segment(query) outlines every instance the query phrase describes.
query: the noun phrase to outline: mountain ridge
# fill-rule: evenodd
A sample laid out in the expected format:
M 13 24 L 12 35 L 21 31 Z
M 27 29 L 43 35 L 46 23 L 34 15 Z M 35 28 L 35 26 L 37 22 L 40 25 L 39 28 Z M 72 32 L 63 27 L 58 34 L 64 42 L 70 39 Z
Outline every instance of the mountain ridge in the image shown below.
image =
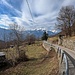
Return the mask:
M 8 41 L 10 36 L 12 36 L 9 34 L 13 31 L 12 30 L 0 28 L 0 40 L 4 41 L 4 40 Z M 27 34 L 33 35 L 31 34 L 35 35 L 35 37 L 39 38 L 37 37 L 41 38 L 43 34 L 43 32 L 46 30 L 25 30 L 27 31 L 23 31 L 23 34 L 24 38 L 25 38 Z M 47 31 L 48 35 L 51 36 L 55 35 L 57 33 L 50 32 L 52 31 Z

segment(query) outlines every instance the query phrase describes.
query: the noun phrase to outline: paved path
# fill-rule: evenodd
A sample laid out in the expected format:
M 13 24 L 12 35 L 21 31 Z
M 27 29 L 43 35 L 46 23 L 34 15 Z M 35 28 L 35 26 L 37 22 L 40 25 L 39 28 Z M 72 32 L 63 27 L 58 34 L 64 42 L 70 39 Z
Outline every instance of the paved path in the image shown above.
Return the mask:
M 58 47 L 64 51 L 67 56 L 68 62 L 69 74 L 70 75 L 75 75 L 75 51 L 69 49 L 62 46 L 61 46 L 54 44 L 52 44 L 56 47 Z
M 67 53 L 75 60 L 75 51 L 69 49 L 62 46 L 61 46 L 54 44 L 53 45 L 60 48 Z
M 75 75 L 75 51 L 69 49 L 62 46 L 60 46 L 56 44 L 52 44 L 52 46 L 54 46 L 55 48 L 58 48 L 59 47 L 61 50 L 63 50 L 67 57 L 67 60 L 68 60 L 68 74 L 66 74 L 66 75 Z M 60 75 L 62 75 L 63 70 L 65 70 L 63 65 L 64 63 L 61 65 L 61 68 L 60 68 L 61 69 L 60 71 L 62 71 L 60 72 L 61 73 Z M 51 45 L 49 42 L 44 41 L 45 44 L 48 44 L 50 46 Z M 48 48 L 48 47 L 46 46 Z M 49 50 L 49 49 L 48 49 Z M 65 74 L 64 75 L 65 75 Z

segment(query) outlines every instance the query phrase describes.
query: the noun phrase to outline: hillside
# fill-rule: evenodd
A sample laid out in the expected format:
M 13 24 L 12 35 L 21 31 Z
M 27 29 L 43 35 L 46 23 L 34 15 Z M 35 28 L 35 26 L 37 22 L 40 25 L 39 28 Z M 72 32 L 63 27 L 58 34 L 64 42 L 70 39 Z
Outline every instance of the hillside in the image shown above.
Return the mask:
M 28 47 L 28 45 L 25 47 L 23 48 L 22 46 L 22 50 L 26 50 L 26 55 L 28 56 L 29 60 L 29 61 L 19 63 L 17 66 L 6 69 L 0 72 L 0 75 L 58 75 L 58 67 L 59 63 L 58 65 L 58 60 L 56 56 L 56 54 L 54 50 L 49 53 L 51 54 L 48 55 L 46 50 L 41 46 L 41 42 L 40 44 L 29 45 Z M 13 51 L 8 50 L 11 52 Z

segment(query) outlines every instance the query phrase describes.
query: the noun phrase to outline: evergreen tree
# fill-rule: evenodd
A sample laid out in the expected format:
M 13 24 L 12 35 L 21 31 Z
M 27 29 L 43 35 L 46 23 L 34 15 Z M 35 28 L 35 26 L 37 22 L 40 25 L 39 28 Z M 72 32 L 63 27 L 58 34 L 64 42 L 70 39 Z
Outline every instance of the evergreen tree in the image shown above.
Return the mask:
M 43 33 L 42 40 L 46 40 L 47 42 L 48 37 L 48 33 L 47 35 L 46 31 Z

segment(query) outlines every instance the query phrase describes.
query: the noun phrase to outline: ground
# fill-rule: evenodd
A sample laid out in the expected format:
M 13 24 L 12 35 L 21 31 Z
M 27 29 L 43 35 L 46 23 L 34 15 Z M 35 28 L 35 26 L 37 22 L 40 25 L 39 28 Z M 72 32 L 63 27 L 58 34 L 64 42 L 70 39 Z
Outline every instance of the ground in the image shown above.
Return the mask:
M 64 38 L 70 40 L 75 41 L 75 36 L 70 37 Z
M 28 55 L 29 61 L 19 63 L 17 66 L 9 68 L 0 72 L 0 75 L 58 75 L 58 71 L 59 65 L 57 55 L 54 50 L 50 51 L 49 55 L 48 52 L 43 48 L 41 44 L 33 44 L 35 45 L 31 45 L 24 47 L 27 48 L 26 53 L 27 57 Z
M 48 38 L 48 42 L 54 43 L 58 42 L 58 37 L 57 36 L 55 37 Z

